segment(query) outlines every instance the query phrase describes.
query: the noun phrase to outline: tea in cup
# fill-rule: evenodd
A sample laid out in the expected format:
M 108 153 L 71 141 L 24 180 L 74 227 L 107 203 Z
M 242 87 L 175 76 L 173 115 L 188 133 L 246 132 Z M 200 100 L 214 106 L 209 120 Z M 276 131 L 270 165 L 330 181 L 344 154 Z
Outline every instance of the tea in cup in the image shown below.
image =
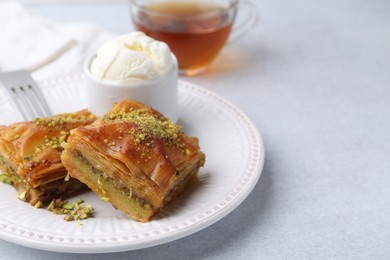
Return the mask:
M 172 51 L 176 56 L 178 60 L 180 74 L 190 76 L 195 75 L 203 71 L 211 63 L 221 50 L 227 41 L 232 30 L 238 7 L 239 0 L 198 1 L 190 0 L 177 1 L 171 0 L 131 0 L 131 9 L 132 19 L 137 30 L 142 31 L 151 37 L 167 43 Z M 258 19 L 252 7 L 251 14 L 252 22 Z M 246 20 L 247 23 L 251 21 Z

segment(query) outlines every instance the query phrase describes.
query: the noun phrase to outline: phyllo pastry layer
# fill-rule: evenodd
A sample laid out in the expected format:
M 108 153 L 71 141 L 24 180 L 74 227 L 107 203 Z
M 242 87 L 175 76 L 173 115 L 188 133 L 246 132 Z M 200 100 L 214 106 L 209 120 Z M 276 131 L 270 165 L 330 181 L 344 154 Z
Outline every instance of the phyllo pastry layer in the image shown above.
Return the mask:
M 71 178 L 66 178 L 67 171 L 62 164 L 60 157 L 63 149 L 60 144 L 68 138 L 71 129 L 91 123 L 97 118 L 86 110 L 84 110 L 74 113 L 69 113 L 56 115 L 48 118 L 37 118 L 33 121 L 16 123 L 8 126 L 0 126 L 0 168 L 2 171 L 1 180 L 13 185 L 19 194 L 19 198 L 33 205 L 38 206 L 46 203 L 56 198 L 64 197 L 86 188 L 86 186 L 75 179 Z
M 197 138 L 185 135 L 179 126 L 166 119 L 162 114 L 144 104 L 128 100 L 115 104 L 113 109 L 90 125 L 72 130 L 61 158 L 70 175 L 86 184 L 104 200 L 112 203 L 114 207 L 122 211 L 135 220 L 143 222 L 149 221 L 154 214 L 162 209 L 172 198 L 183 190 L 189 183 L 195 179 L 199 169 L 204 164 L 205 156 L 200 150 Z

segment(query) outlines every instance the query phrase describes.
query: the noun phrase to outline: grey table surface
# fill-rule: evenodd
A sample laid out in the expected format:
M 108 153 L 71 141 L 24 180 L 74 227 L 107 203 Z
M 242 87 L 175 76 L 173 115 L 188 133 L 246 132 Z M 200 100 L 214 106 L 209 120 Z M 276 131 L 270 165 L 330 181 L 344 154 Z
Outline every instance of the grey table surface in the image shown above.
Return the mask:
M 79 255 L 41 251 L 0 241 L 0 258 L 5 259 L 368 259 L 390 259 L 390 10 L 390 0 L 340 0 L 312 1 L 262 0 L 256 2 L 261 17 L 259 25 L 244 38 L 226 47 L 207 72 L 201 75 L 184 79 L 216 92 L 236 105 L 250 117 L 261 132 L 266 148 L 266 160 L 260 180 L 248 198 L 234 211 L 213 225 L 197 233 L 170 243 L 145 249 L 120 253 Z M 102 25 L 115 32 L 124 33 L 133 30 L 126 1 L 110 2 L 61 2 L 41 4 L 26 3 L 27 8 L 37 14 L 59 22 L 88 21 Z

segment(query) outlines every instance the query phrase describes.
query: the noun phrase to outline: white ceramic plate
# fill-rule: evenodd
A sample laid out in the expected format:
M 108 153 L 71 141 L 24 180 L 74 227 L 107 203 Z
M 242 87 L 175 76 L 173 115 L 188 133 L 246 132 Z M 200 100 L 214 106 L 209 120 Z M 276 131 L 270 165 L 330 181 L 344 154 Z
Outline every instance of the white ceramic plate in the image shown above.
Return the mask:
M 216 222 L 236 208 L 249 194 L 259 179 L 264 161 L 264 150 L 262 140 L 256 128 L 246 116 L 236 107 L 218 95 L 206 89 L 181 81 L 179 85 L 179 123 L 183 125 L 186 133 L 200 137 L 200 145 L 206 156 L 206 165 L 199 172 L 199 183 L 188 190 L 170 205 L 155 219 L 148 223 L 139 223 L 130 219 L 108 203 L 101 200 L 91 192 L 79 195 L 75 199 L 82 197 L 89 204 L 93 205 L 95 214 L 93 218 L 82 221 L 82 227 L 75 222 L 65 222 L 63 216 L 55 215 L 44 209 L 36 209 L 17 199 L 17 193 L 11 186 L 0 183 L 0 238 L 11 242 L 38 249 L 62 252 L 85 253 L 99 253 L 125 251 L 148 247 L 172 241 L 198 231 Z M 69 112 L 84 108 L 83 99 L 80 95 L 80 89 L 84 83 L 83 77 L 78 75 L 41 82 L 40 84 L 53 112 Z M 8 99 L 0 94 L 0 126 L 21 120 L 20 116 Z

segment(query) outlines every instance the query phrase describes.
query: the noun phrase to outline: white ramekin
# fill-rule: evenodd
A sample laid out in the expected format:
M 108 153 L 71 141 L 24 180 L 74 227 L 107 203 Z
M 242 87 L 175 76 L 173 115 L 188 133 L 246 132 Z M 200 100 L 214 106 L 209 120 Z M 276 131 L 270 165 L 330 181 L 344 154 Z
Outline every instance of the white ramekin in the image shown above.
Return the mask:
M 126 99 L 130 99 L 141 102 L 152 107 L 174 122 L 177 122 L 178 110 L 177 92 L 178 84 L 178 63 L 176 57 L 172 54 L 174 65 L 171 70 L 157 79 L 135 82 L 121 82 L 101 80 L 92 75 L 90 71 L 90 67 L 93 60 L 96 56 L 96 54 L 92 54 L 84 61 L 84 73 L 86 76 L 86 81 L 83 91 L 83 95 L 89 110 L 98 116 L 102 116 L 111 109 L 114 103 Z

